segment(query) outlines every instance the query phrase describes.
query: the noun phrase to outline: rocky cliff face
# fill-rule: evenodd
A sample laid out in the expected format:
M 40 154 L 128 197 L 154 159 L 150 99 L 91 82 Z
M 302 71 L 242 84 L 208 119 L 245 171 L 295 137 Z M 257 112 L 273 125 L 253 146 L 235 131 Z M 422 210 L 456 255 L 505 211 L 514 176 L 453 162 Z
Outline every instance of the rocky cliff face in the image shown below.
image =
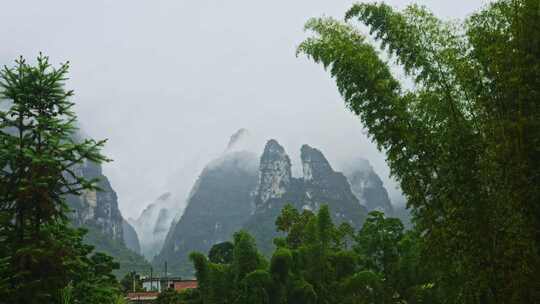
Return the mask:
M 89 179 L 99 178 L 98 186 L 102 191 L 93 190 L 84 192 L 81 196 L 68 196 L 67 201 L 69 206 L 73 211 L 71 217 L 71 221 L 77 226 L 82 226 L 95 228 L 102 234 L 112 239 L 123 243 L 123 219 L 118 206 L 117 193 L 113 190 L 109 181 L 102 173 L 101 165 L 90 162 L 86 162 L 76 169 L 77 173 Z
M 275 140 L 271 140 L 267 144 L 260 160 L 260 178 L 256 197 L 257 207 L 253 214 L 243 226 L 254 235 L 262 252 L 269 254 L 272 250 L 272 239 L 279 235 L 275 230 L 275 220 L 284 206 L 289 203 L 299 209 L 308 209 L 316 212 L 323 203 L 329 205 L 333 219 L 337 223 L 347 222 L 357 228 L 361 226 L 367 214 L 367 210 L 360 204 L 352 192 L 345 176 L 341 173 L 334 171 L 328 161 L 320 151 L 307 145 L 302 146 L 301 155 L 303 174 L 301 178 L 291 178 L 291 170 L 290 161 L 284 149 Z
M 73 225 L 79 227 L 84 227 L 112 240 L 124 244 L 123 225 L 123 219 L 118 206 L 118 201 L 116 193 L 113 189 L 107 177 L 103 175 L 101 165 L 90 161 L 86 161 L 81 164 L 76 165 L 72 169 L 75 174 L 85 177 L 87 180 L 98 179 L 97 185 L 102 191 L 93 190 L 83 192 L 80 196 L 70 195 L 66 195 L 66 202 L 71 211 L 69 218 Z M 80 141 L 86 136 L 79 132 L 72 135 L 75 141 Z M 66 173 L 66 177 L 69 181 L 70 177 Z M 8 129 L 8 133 L 14 132 Z
M 260 159 L 259 172 L 259 185 L 256 198 L 256 206 L 263 206 L 271 199 L 279 199 L 286 193 L 291 184 L 292 179 L 291 170 L 291 162 L 283 147 L 275 140 L 269 140 Z
M 321 204 L 328 204 L 332 213 L 334 221 L 338 223 L 347 222 L 358 228 L 362 225 L 367 214 L 367 210 L 359 204 L 358 200 L 354 195 L 348 182 L 346 177 L 340 172 L 334 171 L 328 161 L 320 151 L 305 144 L 301 149 L 301 157 L 303 169 L 303 180 L 305 196 L 303 208 L 307 208 L 313 210 L 318 210 Z
M 388 192 L 384 187 L 383 182 L 373 169 L 369 162 L 364 159 L 357 159 L 356 161 L 350 162 L 344 171 L 351 186 L 352 191 L 362 205 L 366 207 L 370 212 L 375 210 L 384 212 L 388 216 L 394 216 L 394 209 L 389 198 Z
M 168 192 L 162 195 L 153 202 L 149 204 L 137 219 L 129 219 L 129 221 L 137 231 L 141 242 L 141 249 L 143 254 L 147 259 L 152 260 L 159 252 L 163 246 L 167 233 L 180 219 L 188 203 L 189 195 L 198 187 L 192 187 L 202 171 L 206 167 L 207 163 L 202 162 L 200 158 L 196 157 L 188 161 L 172 175 L 167 184 Z M 222 155 L 229 155 L 235 152 L 242 152 L 250 149 L 253 143 L 248 130 L 242 128 L 232 135 Z
M 141 254 L 141 249 L 140 244 L 137 233 L 130 223 L 125 220 L 123 222 L 123 236 L 124 242 L 127 248 L 138 254 Z
M 154 260 L 154 265 L 161 265 L 168 261 L 169 269 L 187 276 L 193 275 L 192 266 L 188 259 L 189 253 L 193 251 L 208 252 L 212 245 L 230 239 L 233 233 L 240 229 L 245 220 L 252 213 L 253 203 L 252 195 L 257 183 L 257 156 L 250 152 L 241 151 L 237 152 L 229 152 L 206 166 L 193 187 L 188 199 L 187 207 L 178 222 L 174 224 L 168 234 L 160 254 Z
M 359 229 L 367 216 L 368 210 L 358 199 L 345 175 L 334 170 L 321 151 L 306 145 L 302 146 L 301 151 L 302 177 L 294 178 L 291 172 L 291 160 L 283 147 L 275 140 L 268 141 L 259 160 L 253 153 L 238 150 L 234 145 L 247 134 L 243 131 L 233 135 L 224 155 L 206 166 L 193 187 L 188 199 L 188 204 L 181 218 L 172 225 L 160 253 L 154 260 L 154 267 L 160 267 L 167 261 L 170 271 L 185 276 L 193 276 L 193 268 L 188 259 L 189 252 L 196 251 L 207 253 L 213 244 L 232 239 L 234 232 L 244 228 L 253 234 L 261 251 L 269 255 L 273 249 L 273 238 L 279 235 L 275 229 L 275 221 L 284 206 L 289 203 L 294 205 L 297 209 L 307 209 L 317 212 L 323 203 L 329 205 L 335 224 L 346 222 Z M 372 193 L 364 191 L 369 188 L 364 187 L 362 193 Z
M 86 162 L 75 169 L 76 173 L 89 179 L 95 178 L 99 179 L 98 185 L 101 191 L 88 191 L 79 196 L 67 196 L 67 202 L 72 211 L 70 218 L 71 222 L 76 226 L 87 228 L 88 233 L 85 237 L 85 242 L 94 246 L 96 251 L 100 251 L 112 256 L 120 265 L 120 269 L 114 272 L 118 277 L 122 277 L 126 272 L 131 271 L 146 272 L 150 266 L 138 253 L 141 250 L 137 248 L 138 238 L 136 233 L 123 218 L 118 207 L 118 201 L 116 193 L 113 189 L 107 177 L 103 175 L 101 165 L 90 162 Z

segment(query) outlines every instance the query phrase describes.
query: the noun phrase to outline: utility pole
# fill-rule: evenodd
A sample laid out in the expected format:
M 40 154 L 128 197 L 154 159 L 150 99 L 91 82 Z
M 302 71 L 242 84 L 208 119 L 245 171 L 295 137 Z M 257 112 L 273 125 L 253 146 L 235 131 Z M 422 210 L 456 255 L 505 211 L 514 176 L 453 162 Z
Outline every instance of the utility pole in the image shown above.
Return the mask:
M 165 271 L 164 278 L 162 278 L 161 282 L 163 283 L 164 281 L 165 287 L 162 286 L 163 291 L 164 290 L 166 290 L 170 287 L 169 284 L 167 270 L 167 261 L 165 261 L 164 264 Z
M 153 267 L 151 267 L 150 272 L 150 291 L 153 291 Z
M 136 275 L 135 272 L 132 272 L 132 291 L 135 292 L 136 290 L 136 285 L 135 281 L 136 277 L 135 279 Z
M 167 268 L 167 261 L 164 262 L 165 270 L 165 279 L 169 278 L 168 277 Z

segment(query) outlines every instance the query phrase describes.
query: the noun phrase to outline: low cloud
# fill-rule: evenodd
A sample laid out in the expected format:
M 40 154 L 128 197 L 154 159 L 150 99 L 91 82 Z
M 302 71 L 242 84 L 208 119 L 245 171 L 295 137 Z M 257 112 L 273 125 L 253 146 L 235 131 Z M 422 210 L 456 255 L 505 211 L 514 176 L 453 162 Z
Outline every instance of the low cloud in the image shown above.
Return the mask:
M 78 1 L 61 0 L 57 1 L 9 1 L 3 4 L 0 14 L 0 61 L 8 64 L 20 54 L 32 59 L 42 50 L 56 64 L 68 60 L 72 63 L 69 87 L 75 90 L 76 109 L 85 132 L 98 139 L 109 138 L 105 153 L 115 161 L 103 167 L 119 195 L 121 211 L 127 216 L 137 216 L 146 204 L 165 192 L 172 191 L 174 176 L 186 171 L 188 181 L 204 164 L 222 153 L 231 135 L 240 128 L 246 128 L 261 141 L 260 152 L 266 139 L 275 138 L 286 147 L 294 167 L 298 167 L 300 146 L 305 143 L 322 150 L 335 167 L 343 160 L 359 157 L 368 158 L 391 192 L 394 185 L 389 178 L 384 158 L 367 137 L 358 119 L 346 110 L 333 82 L 321 67 L 305 59 L 295 57 L 295 48 L 304 37 L 303 24 L 310 17 L 325 15 L 341 18 L 354 1 L 336 0 L 260 1 L 246 0 L 224 1 L 211 0 L 189 1 L 160 0 Z M 417 1 L 434 9 L 437 14 L 451 18 L 461 18 L 482 5 L 485 1 L 432 1 Z M 387 1 L 400 7 L 410 1 Z

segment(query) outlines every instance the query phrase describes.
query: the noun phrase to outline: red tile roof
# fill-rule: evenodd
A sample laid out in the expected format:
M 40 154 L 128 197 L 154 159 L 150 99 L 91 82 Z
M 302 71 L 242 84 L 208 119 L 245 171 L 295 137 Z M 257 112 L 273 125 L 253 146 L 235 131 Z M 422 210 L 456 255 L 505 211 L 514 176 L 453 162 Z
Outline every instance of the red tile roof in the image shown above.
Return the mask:
M 196 280 L 185 280 L 187 281 L 174 282 L 174 289 L 179 292 L 188 289 L 192 289 L 197 288 L 198 284 Z
M 158 292 L 132 292 L 127 294 L 127 298 L 130 300 L 152 300 L 156 299 L 159 294 Z

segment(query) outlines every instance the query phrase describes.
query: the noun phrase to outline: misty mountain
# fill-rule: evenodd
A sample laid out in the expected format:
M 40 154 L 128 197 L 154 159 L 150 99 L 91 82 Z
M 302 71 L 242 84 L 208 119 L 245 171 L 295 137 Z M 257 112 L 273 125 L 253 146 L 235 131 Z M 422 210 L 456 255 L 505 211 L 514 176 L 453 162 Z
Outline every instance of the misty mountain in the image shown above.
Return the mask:
M 148 260 L 152 260 L 160 251 L 168 233 L 174 223 L 178 222 L 186 207 L 188 197 L 194 183 L 207 163 L 204 157 L 195 157 L 182 162 L 182 164 L 167 180 L 164 187 L 168 191 L 162 194 L 151 203 L 146 206 L 137 218 L 129 218 L 128 222 L 134 227 L 138 234 L 141 246 L 141 252 Z M 229 143 L 229 147 L 231 151 L 237 147 L 239 142 L 242 142 L 245 134 L 240 129 Z
M 188 258 L 191 251 L 207 252 L 213 245 L 230 239 L 233 233 L 240 229 L 245 221 L 250 215 L 252 210 L 252 193 L 257 183 L 257 156 L 251 152 L 243 151 L 234 151 L 226 153 L 206 166 L 194 185 L 187 201 L 187 206 L 179 221 L 172 226 L 168 234 L 160 254 L 154 259 L 153 263 L 157 268 L 166 261 L 173 272 L 192 275 L 192 266 Z
M 141 248 L 139 240 L 137 233 L 133 227 L 128 221 L 124 220 L 123 223 L 123 237 L 126 247 L 138 254 L 141 254 Z
M 270 254 L 273 249 L 272 239 L 278 236 L 275 227 L 275 221 L 281 210 L 287 204 L 291 204 L 299 210 L 306 209 L 317 212 L 321 205 L 325 204 L 329 206 L 333 220 L 337 224 L 347 222 L 357 229 L 361 227 L 368 213 L 367 209 L 361 205 L 353 193 L 347 179 L 342 173 L 334 171 L 322 152 L 307 145 L 303 145 L 301 149 L 301 160 L 303 176 L 299 178 L 292 177 L 290 159 L 281 145 L 276 140 L 270 140 L 266 145 L 264 152 L 260 159 L 259 182 L 257 193 L 255 199 L 255 213 L 244 223 L 244 228 L 253 234 L 261 251 L 266 254 Z
M 375 210 L 384 212 L 387 216 L 393 216 L 394 209 L 392 205 L 387 191 L 383 184 L 383 182 L 370 164 L 368 160 L 359 158 L 347 164 L 343 171 L 351 186 L 352 191 L 359 201 L 360 204 L 366 207 L 368 211 L 373 211 Z
M 134 230 L 124 220 L 118 207 L 118 198 L 107 177 L 103 175 L 101 165 L 91 162 L 86 162 L 75 167 L 74 171 L 79 175 L 88 179 L 99 178 L 98 186 L 101 190 L 86 191 L 79 196 L 72 195 L 68 195 L 67 200 L 68 205 L 72 211 L 70 215 L 70 220 L 75 226 L 84 228 L 89 231 L 85 237 L 85 242 L 95 247 L 95 250 L 103 252 L 113 256 L 120 265 L 120 269 L 115 273 L 120 276 L 129 270 L 146 271 L 149 266 L 142 256 L 139 255 L 137 249 L 138 237 Z
M 92 162 L 86 162 L 75 168 L 75 173 L 88 179 L 99 178 L 98 186 L 102 191 L 97 190 L 85 191 L 79 196 L 69 195 L 67 199 L 68 205 L 72 209 L 71 220 L 76 226 L 92 227 L 104 235 L 116 241 L 123 243 L 123 219 L 118 206 L 118 201 L 116 193 L 112 188 L 108 178 L 103 175 L 100 165 Z
M 74 174 L 84 177 L 88 180 L 97 179 L 97 186 L 99 190 L 87 190 L 77 196 L 70 194 L 66 196 L 66 202 L 71 212 L 67 215 L 72 225 L 86 229 L 87 233 L 84 239 L 86 243 L 95 247 L 95 251 L 99 251 L 113 256 L 120 265 L 120 269 L 115 272 L 119 277 L 129 270 L 147 270 L 149 265 L 140 254 L 140 247 L 137 234 L 131 225 L 125 221 L 119 209 L 117 195 L 108 178 L 103 174 L 101 165 L 90 161 L 85 161 L 72 167 Z M 87 136 L 80 131 L 72 135 L 76 142 Z M 7 128 L 8 133 L 13 132 Z M 66 175 L 67 180 L 71 177 Z
M 146 207 L 137 219 L 128 219 L 129 223 L 134 227 L 138 234 L 141 246 L 141 252 L 147 259 L 151 260 L 160 251 L 172 223 L 176 215 L 179 210 L 175 200 L 170 192 L 167 192 L 158 197 L 155 201 Z
M 242 150 L 242 141 L 247 141 L 248 133 L 243 129 L 233 135 L 223 155 L 206 166 L 195 183 L 187 200 L 187 207 L 178 221 L 173 223 L 160 252 L 153 261 L 155 267 L 161 267 L 167 261 L 170 271 L 189 276 L 193 275 L 193 269 L 188 257 L 192 251 L 208 252 L 212 245 L 232 239 L 233 233 L 243 228 L 253 234 L 262 252 L 269 255 L 272 249 L 272 239 L 278 235 L 275 229 L 275 221 L 281 210 L 288 202 L 299 209 L 308 209 L 315 212 L 324 204 L 328 204 L 332 213 L 332 217 L 336 224 L 346 222 L 359 229 L 366 217 L 369 210 L 355 196 L 368 197 L 365 187 L 355 194 L 346 176 L 334 170 L 322 152 L 307 145 L 302 146 L 301 151 L 302 177 L 297 178 L 292 175 L 290 158 L 283 147 L 275 140 L 268 141 L 260 158 L 255 153 Z M 376 180 L 368 166 L 355 168 L 356 175 L 361 175 L 358 171 L 365 170 L 364 175 Z M 388 200 L 387 194 L 381 190 L 382 202 Z M 157 208 L 149 206 L 152 210 Z

